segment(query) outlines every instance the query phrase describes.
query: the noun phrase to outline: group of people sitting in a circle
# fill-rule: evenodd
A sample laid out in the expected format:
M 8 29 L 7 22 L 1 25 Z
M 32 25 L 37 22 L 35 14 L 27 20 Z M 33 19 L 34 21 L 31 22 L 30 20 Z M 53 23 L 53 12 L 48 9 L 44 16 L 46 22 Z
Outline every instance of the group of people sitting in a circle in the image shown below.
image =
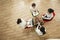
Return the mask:
M 51 8 L 48 9 L 47 13 L 42 15 L 42 19 L 43 21 L 40 20 L 39 15 L 39 10 L 36 9 L 36 4 L 34 3 L 33 2 L 31 6 L 32 6 L 30 9 L 31 13 L 33 18 L 30 19 L 26 21 L 24 19 L 20 18 L 17 20 L 17 24 L 19 24 L 22 28 L 26 29 L 27 28 L 37 27 L 36 28 L 35 30 L 38 35 L 44 35 L 46 32 L 46 30 L 44 26 L 43 26 L 45 22 L 51 21 L 54 17 L 55 15 L 54 10 Z

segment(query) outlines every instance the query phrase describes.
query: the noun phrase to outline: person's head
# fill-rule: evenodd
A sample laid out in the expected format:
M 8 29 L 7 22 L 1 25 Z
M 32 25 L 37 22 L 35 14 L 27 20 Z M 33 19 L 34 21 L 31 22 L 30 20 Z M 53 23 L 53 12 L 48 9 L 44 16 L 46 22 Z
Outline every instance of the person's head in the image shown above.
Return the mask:
M 39 27 L 38 25 L 38 29 L 42 32 L 43 35 L 46 33 L 44 25 L 43 27 L 41 23 Z
M 17 24 L 19 24 L 23 21 L 21 19 L 17 19 Z
M 55 11 L 51 8 L 49 8 L 48 11 L 48 13 L 53 13 Z
M 36 6 L 36 4 L 34 3 L 32 3 L 32 7 L 35 8 Z

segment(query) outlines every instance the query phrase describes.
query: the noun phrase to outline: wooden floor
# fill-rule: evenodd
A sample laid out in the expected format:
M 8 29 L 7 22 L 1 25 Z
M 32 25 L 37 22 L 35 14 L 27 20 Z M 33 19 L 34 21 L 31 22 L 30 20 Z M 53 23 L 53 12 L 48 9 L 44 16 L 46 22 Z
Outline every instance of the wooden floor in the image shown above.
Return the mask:
M 44 40 L 50 38 L 60 38 L 60 0 L 0 0 L 0 40 Z M 53 8 L 55 11 L 56 15 L 54 19 L 50 22 L 44 24 L 45 28 L 46 26 L 47 33 L 43 36 L 38 36 L 34 30 L 33 28 L 27 29 L 23 29 L 19 26 L 21 25 L 17 25 L 16 22 L 18 18 L 22 18 L 26 20 L 30 19 L 31 17 L 32 19 L 32 16 L 30 12 L 30 7 L 32 2 L 35 2 L 37 5 L 37 10 L 38 8 L 40 12 L 40 16 L 44 13 L 46 13 L 48 8 Z

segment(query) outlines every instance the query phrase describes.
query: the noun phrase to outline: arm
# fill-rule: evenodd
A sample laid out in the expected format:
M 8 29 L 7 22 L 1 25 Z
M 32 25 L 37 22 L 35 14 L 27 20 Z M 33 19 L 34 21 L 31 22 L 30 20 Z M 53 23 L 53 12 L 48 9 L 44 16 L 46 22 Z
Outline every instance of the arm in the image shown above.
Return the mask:
M 44 17 L 44 19 L 50 20 L 53 16 L 51 13 L 50 17 Z
M 43 14 L 42 18 L 44 19 L 47 15 L 47 13 L 45 14 Z

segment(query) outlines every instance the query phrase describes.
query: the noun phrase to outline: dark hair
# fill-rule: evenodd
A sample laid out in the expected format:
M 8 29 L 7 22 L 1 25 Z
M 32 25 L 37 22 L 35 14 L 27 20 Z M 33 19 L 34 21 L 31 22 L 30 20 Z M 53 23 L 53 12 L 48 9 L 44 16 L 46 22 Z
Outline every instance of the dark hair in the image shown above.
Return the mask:
M 42 26 L 40 29 L 40 31 L 44 34 L 42 35 L 46 34 L 45 28 Z
M 49 8 L 48 11 L 50 13 L 54 12 L 55 11 L 51 8 Z
M 21 23 L 23 21 L 21 19 L 17 19 L 17 24 Z
M 34 3 L 32 3 L 32 7 L 35 6 L 37 5 Z
M 41 25 L 41 28 L 39 25 L 38 29 L 43 33 L 44 36 L 45 32 L 46 34 L 45 27 Z

